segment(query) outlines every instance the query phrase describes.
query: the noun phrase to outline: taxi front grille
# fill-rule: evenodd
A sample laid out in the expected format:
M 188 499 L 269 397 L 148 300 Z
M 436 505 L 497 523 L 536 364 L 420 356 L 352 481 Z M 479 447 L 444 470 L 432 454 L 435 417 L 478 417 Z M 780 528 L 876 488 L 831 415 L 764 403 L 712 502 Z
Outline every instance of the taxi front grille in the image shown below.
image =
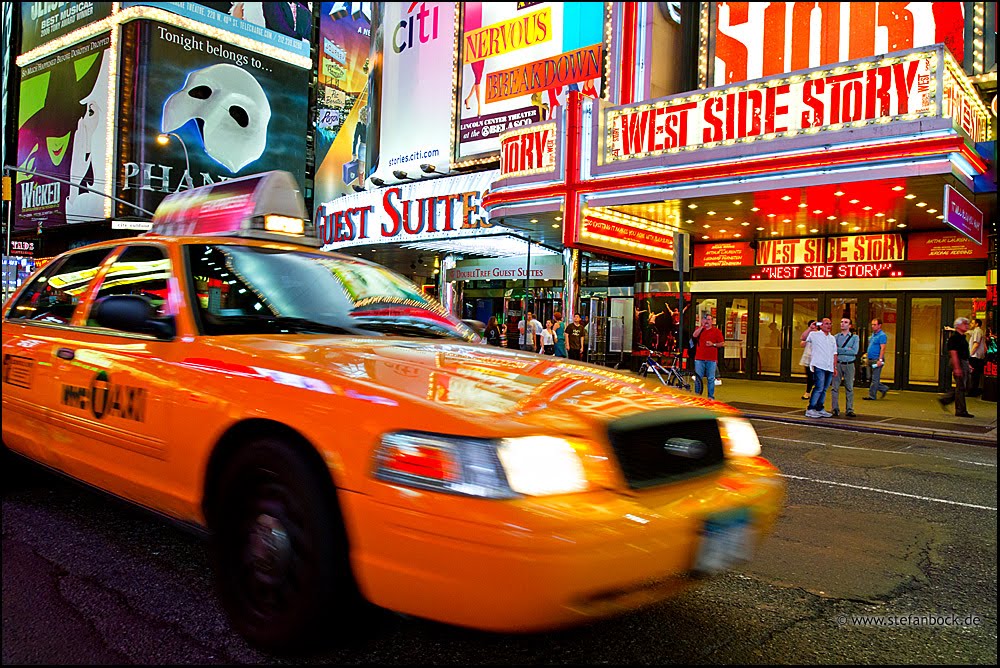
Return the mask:
M 620 420 L 610 424 L 608 431 L 610 441 L 627 482 L 632 489 L 642 489 L 671 483 L 685 478 L 710 472 L 721 467 L 724 459 L 723 445 L 718 423 L 714 415 L 680 409 L 684 414 L 678 415 L 645 416 Z

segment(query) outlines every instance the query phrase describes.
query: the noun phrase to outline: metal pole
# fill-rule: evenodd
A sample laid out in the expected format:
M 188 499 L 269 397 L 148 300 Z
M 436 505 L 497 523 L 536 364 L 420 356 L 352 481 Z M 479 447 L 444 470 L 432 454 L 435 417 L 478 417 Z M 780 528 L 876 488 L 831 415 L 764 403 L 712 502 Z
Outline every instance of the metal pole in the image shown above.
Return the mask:
M 177 133 L 171 132 L 166 133 L 166 135 L 176 137 L 181 144 L 185 155 L 186 171 L 190 179 L 191 172 L 190 171 L 190 166 L 188 152 L 186 145 L 182 138 Z
M 679 319 L 677 347 L 681 358 L 681 368 L 686 370 L 686 359 L 684 355 L 687 347 L 684 343 L 683 333 L 684 329 L 683 322 L 684 314 L 684 267 L 686 256 L 685 234 L 678 235 L 679 241 L 679 245 L 675 250 L 675 254 L 680 253 L 678 266 L 679 270 L 679 296 L 678 305 Z
M 527 251 L 526 270 L 524 284 L 524 304 L 522 310 L 522 318 L 526 317 L 528 306 L 528 296 L 530 271 L 531 249 L 531 243 L 530 236 L 527 237 Z M 527 342 L 527 330 L 525 333 L 525 342 Z M 527 327 L 527 322 L 525 322 L 525 327 Z
M 76 187 L 86 192 L 98 194 L 120 203 L 124 204 L 133 208 L 152 217 L 154 213 L 144 209 L 135 204 L 124 200 L 90 188 L 80 184 L 74 183 L 68 180 L 31 170 L 9 166 L 4 166 L 2 170 L 24 173 L 41 177 Z

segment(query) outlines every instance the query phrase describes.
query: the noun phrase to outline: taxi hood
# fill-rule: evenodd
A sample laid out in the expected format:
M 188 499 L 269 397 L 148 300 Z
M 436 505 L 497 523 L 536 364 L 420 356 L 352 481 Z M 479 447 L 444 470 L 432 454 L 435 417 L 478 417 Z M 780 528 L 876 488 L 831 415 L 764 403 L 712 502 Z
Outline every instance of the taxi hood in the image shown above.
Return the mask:
M 676 392 L 627 372 L 559 358 L 477 344 L 398 338 L 287 336 L 250 336 L 226 337 L 224 348 L 238 348 L 256 358 L 255 364 L 270 360 L 276 373 L 294 373 L 339 385 L 364 384 L 366 393 L 396 400 L 406 397 L 411 401 L 425 402 L 492 422 L 501 418 L 529 424 L 534 428 L 566 429 L 572 424 L 577 429 L 643 411 L 681 406 L 733 410 L 706 399 Z

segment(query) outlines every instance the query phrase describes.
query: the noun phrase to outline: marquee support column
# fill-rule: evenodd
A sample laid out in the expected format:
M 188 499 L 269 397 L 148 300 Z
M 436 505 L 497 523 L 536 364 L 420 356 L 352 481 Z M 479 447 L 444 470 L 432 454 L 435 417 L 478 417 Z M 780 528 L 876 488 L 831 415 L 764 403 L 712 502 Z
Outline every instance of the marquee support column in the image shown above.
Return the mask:
M 440 301 L 447 312 L 460 317 L 460 314 L 456 314 L 456 291 L 453 283 L 447 279 L 448 271 L 456 267 L 457 259 L 455 255 L 449 254 L 442 258 L 439 269 L 438 280 L 438 293 Z
M 573 248 L 564 248 L 563 253 L 563 279 L 564 283 L 563 296 L 563 314 L 564 322 L 569 323 L 573 321 L 573 316 L 578 310 L 578 306 L 580 290 L 580 250 Z

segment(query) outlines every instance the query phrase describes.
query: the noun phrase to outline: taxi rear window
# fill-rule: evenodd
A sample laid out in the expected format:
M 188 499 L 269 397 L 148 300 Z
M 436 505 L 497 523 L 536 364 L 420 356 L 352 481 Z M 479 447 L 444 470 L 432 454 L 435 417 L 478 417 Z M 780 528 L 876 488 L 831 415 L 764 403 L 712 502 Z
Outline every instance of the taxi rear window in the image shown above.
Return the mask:
M 185 247 L 189 283 L 201 332 L 210 335 L 293 332 L 306 332 L 446 338 L 477 340 L 477 336 L 469 327 L 446 312 L 436 301 L 426 298 L 419 287 L 379 265 L 362 260 L 317 252 L 232 244 L 190 244 Z

